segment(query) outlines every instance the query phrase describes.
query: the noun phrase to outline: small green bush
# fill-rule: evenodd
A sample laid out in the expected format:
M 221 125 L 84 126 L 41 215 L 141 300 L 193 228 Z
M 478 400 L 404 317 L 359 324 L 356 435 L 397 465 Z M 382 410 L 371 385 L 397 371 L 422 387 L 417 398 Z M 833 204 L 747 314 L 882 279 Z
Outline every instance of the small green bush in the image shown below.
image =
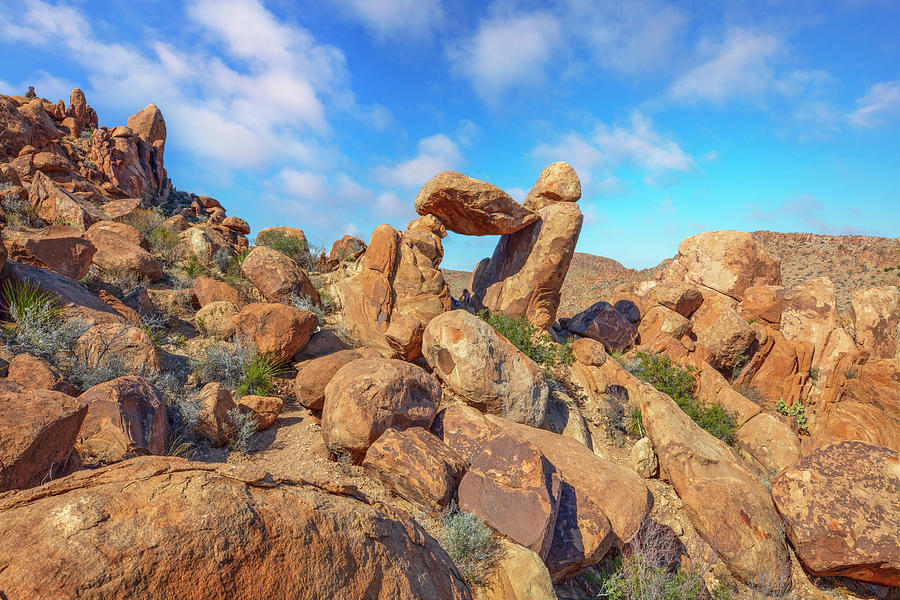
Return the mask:
M 731 445 L 735 442 L 736 428 L 736 415 L 728 410 L 720 403 L 703 404 L 693 397 L 694 379 L 693 370 L 676 365 L 667 355 L 639 351 L 629 370 L 637 377 L 649 383 L 658 390 L 670 396 L 683 411 L 697 424 L 715 437 Z
M 285 365 L 269 354 L 258 354 L 254 348 L 244 346 L 237 342 L 228 343 L 216 342 L 207 346 L 201 359 L 195 363 L 194 368 L 203 383 L 218 382 L 233 390 L 239 395 L 258 395 L 265 396 L 271 393 L 275 385 L 274 379 L 287 371 Z
M 152 208 L 138 208 L 132 211 L 121 221 L 136 228 L 149 240 L 154 230 L 162 226 L 165 218 L 161 211 L 157 207 Z
M 236 390 L 239 395 L 251 395 L 268 396 L 274 388 L 275 384 L 274 379 L 286 372 L 286 368 L 282 362 L 268 354 L 257 354 L 244 364 L 242 376 Z
M 554 343 L 540 334 L 535 326 L 522 317 L 512 317 L 500 312 L 491 313 L 485 309 L 477 313 L 477 316 L 484 320 L 528 357 L 546 367 L 553 367 L 559 365 L 570 365 L 574 360 L 571 342 L 562 345 Z
M 473 589 L 480 589 L 488 586 L 492 575 L 497 568 L 504 555 L 503 549 L 499 541 L 492 532 L 476 514 L 458 511 L 453 505 L 443 519 L 438 539 L 441 545 L 450 556 L 466 583 Z
M 258 235 L 256 239 L 256 245 L 269 247 L 287 256 L 293 260 L 302 268 L 308 271 L 313 269 L 314 261 L 309 251 L 309 247 L 307 243 L 294 236 L 288 235 L 281 231 L 275 230 L 270 230 Z
M 228 439 L 228 448 L 239 452 L 246 453 L 250 448 L 252 437 L 257 429 L 257 424 L 254 416 L 249 413 L 242 413 L 237 407 L 226 412 L 228 418 L 225 427 L 225 433 Z
M 28 353 L 45 359 L 56 365 L 60 354 L 71 355 L 77 339 L 86 332 L 90 324 L 80 319 L 65 320 L 56 295 L 46 291 L 27 281 L 14 282 L 6 281 L 0 294 L 0 303 L 10 319 L 4 326 L 7 336 L 7 345 L 14 353 Z
M 45 226 L 45 221 L 38 215 L 37 208 L 26 198 L 24 199 L 6 199 L 2 204 L 3 209 L 7 214 L 7 222 L 10 228 L 15 229 L 37 228 Z M 6 186 L 11 187 L 11 184 L 5 183 Z
M 798 429 L 802 431 L 808 430 L 808 422 L 804 406 L 799 400 L 795 401 L 789 408 L 785 403 L 782 397 L 775 404 L 776 411 L 784 415 L 795 418 L 797 423 Z
M 148 237 L 148 240 L 152 253 L 166 264 L 172 264 L 181 259 L 180 244 L 177 232 L 164 226 L 158 226 L 153 228 Z

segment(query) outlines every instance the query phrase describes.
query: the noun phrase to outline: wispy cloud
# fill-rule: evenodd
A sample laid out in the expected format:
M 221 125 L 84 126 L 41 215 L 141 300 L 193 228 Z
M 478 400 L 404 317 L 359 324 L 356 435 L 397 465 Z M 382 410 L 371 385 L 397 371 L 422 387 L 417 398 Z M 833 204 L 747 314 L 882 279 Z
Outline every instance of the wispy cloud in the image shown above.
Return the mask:
M 854 126 L 866 128 L 874 127 L 882 123 L 885 118 L 900 115 L 900 81 L 888 81 L 871 85 L 865 94 L 856 101 L 857 108 L 850 116 L 850 121 Z
M 421 139 L 417 146 L 417 153 L 414 157 L 390 166 L 383 166 L 376 169 L 376 175 L 385 185 L 396 186 L 409 189 L 422 187 L 432 176 L 442 171 L 454 169 L 462 160 L 462 155 L 457 144 L 445 134 L 438 134 Z
M 445 15 L 441 0 L 333 0 L 344 12 L 363 25 L 379 40 L 415 39 L 420 40 L 428 36 L 443 23 Z
M 835 226 L 827 222 L 828 210 L 822 202 L 810 194 L 800 194 L 782 202 L 773 209 L 768 211 L 757 205 L 753 204 L 748 205 L 746 215 L 749 220 L 765 224 L 784 223 L 785 217 L 799 224 L 807 231 L 819 233 L 838 235 L 863 234 L 862 230 L 849 225 Z

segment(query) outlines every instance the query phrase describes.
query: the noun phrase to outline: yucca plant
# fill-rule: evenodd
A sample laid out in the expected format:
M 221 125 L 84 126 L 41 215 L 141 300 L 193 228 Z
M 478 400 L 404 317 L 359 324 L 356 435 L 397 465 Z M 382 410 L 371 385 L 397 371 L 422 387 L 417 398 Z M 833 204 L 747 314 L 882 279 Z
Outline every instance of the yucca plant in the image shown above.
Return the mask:
M 253 395 L 266 396 L 270 394 L 275 386 L 274 379 L 287 371 L 285 364 L 271 354 L 257 354 L 244 364 L 242 377 L 236 391 L 240 395 Z
M 58 355 L 66 352 L 71 353 L 76 341 L 88 328 L 88 323 L 78 319 L 65 321 L 57 296 L 28 281 L 7 282 L 0 293 L 0 303 L 10 319 L 4 324 L 8 337 L 8 344 L 12 350 L 18 353 L 27 353 L 44 358 L 55 363 Z

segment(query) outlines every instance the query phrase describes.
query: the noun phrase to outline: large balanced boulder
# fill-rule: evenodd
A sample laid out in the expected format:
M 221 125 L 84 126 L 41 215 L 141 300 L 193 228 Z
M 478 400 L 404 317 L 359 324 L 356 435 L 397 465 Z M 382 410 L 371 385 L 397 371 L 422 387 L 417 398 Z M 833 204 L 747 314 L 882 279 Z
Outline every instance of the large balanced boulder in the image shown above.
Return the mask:
M 177 458 L 144 457 L 50 482 L 38 491 L 26 491 L 3 497 L 0 506 L 4 535 L 0 537 L 0 588 L 7 597 L 22 600 L 56 600 L 78 597 L 108 600 L 123 598 L 187 598 L 209 600 L 229 597 L 318 599 L 323 598 L 365 598 L 373 600 L 416 600 L 424 598 L 471 600 L 472 596 L 447 554 L 409 517 L 356 497 L 331 493 L 306 482 L 280 482 L 267 473 L 254 467 L 192 462 Z
M 257 246 L 244 259 L 241 266 L 241 272 L 249 281 L 253 283 L 268 302 L 288 302 L 292 295 L 308 298 L 315 306 L 320 303 L 318 294 L 307 274 L 299 267 L 295 261 L 280 252 L 264 246 Z
M 124 376 L 96 385 L 82 394 L 78 399 L 87 404 L 87 414 L 81 427 L 76 447 L 85 462 L 93 464 L 106 464 L 145 454 L 162 455 L 167 441 L 169 426 L 165 402 L 143 377 Z
M 234 317 L 236 336 L 239 340 L 253 344 L 260 354 L 271 354 L 275 359 L 285 361 L 304 347 L 318 326 L 318 318 L 312 312 L 277 303 L 253 303 L 246 306 Z
M 679 244 L 678 255 L 668 268 L 665 278 L 685 282 L 704 287 L 739 301 L 748 287 L 759 285 L 781 285 L 780 261 L 755 241 L 750 233 L 734 231 L 709 231 L 689 237 Z
M 435 509 L 443 509 L 448 505 L 467 467 L 466 461 L 458 454 L 430 432 L 420 427 L 415 427 L 404 430 L 387 429 L 367 451 L 363 463 L 366 472 L 381 481 L 400 496 L 412 502 Z
M 15 383 L 0 379 L 0 492 L 36 486 L 47 480 L 64 475 L 80 428 L 87 412 L 87 406 L 83 399 L 76 399 L 57 391 L 30 389 Z
M 359 359 L 345 365 L 338 370 L 325 388 L 325 400 L 322 415 L 322 435 L 330 451 L 339 456 L 347 456 L 357 464 L 362 461 L 367 450 L 388 428 L 430 427 L 441 399 L 441 388 L 439 382 L 422 368 L 400 360 L 388 359 Z
M 21 237 L 6 238 L 3 242 L 8 252 L 8 258 L 18 262 L 52 270 L 66 277 L 79 280 L 88 273 L 96 247 L 77 230 L 67 225 L 54 225 L 36 233 Z
M 475 304 L 516 317 L 522 316 L 540 329 L 547 329 L 555 322 L 560 300 L 560 291 L 568 270 L 581 229 L 583 216 L 576 202 L 557 202 L 540 209 L 537 221 L 518 231 L 501 237 L 489 262 L 473 274 L 471 285 Z
M 491 527 L 508 538 L 538 554 L 546 562 L 553 538 L 560 498 L 560 481 L 555 469 L 538 448 L 523 438 L 512 434 L 500 433 L 489 441 L 472 463 L 459 484 L 458 495 L 460 509 L 478 515 Z
M 620 312 L 607 302 L 599 301 L 570 319 L 567 326 L 568 330 L 575 334 L 593 339 L 602 343 L 606 351 L 610 353 L 616 352 L 620 353 L 629 349 L 634 343 L 638 335 L 638 329 Z
M 895 285 L 853 291 L 851 297 L 851 314 L 855 329 L 856 343 L 868 352 L 873 359 L 893 359 L 900 356 L 900 291 Z
M 798 558 L 813 576 L 842 576 L 887 586 L 900 586 L 900 462 L 897 451 L 858 441 L 846 441 L 832 444 L 817 450 L 777 476 L 772 483 L 772 495 Z
M 468 235 L 497 235 L 513 233 L 536 221 L 537 215 L 517 202 L 502 190 L 490 184 L 453 171 L 446 171 L 433 176 L 419 192 L 415 200 L 416 211 L 422 215 L 434 215 L 451 231 Z
M 526 197 L 524 203 L 525 207 L 531 210 L 538 210 L 554 202 L 574 202 L 581 198 L 581 186 L 580 181 L 574 169 L 566 162 L 559 161 L 551 164 L 543 170 L 538 179 Z
M 431 320 L 423 335 L 423 355 L 436 376 L 469 404 L 489 413 L 501 416 L 509 420 L 538 427 L 544 420 L 547 408 L 548 388 L 541 368 L 483 320 L 466 311 L 457 310 L 444 313 Z

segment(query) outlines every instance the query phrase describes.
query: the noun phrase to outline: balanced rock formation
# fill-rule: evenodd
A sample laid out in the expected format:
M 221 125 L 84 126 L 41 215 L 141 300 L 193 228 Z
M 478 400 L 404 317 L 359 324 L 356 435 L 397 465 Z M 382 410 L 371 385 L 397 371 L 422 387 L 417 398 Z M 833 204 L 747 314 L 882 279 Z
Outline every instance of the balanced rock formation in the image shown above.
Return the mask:
M 498 235 L 514 233 L 539 219 L 534 212 L 524 207 L 500 189 L 492 185 L 453 171 L 446 171 L 433 176 L 419 192 L 415 200 L 416 211 L 421 215 L 434 215 L 451 231 L 468 235 Z
M 526 208 L 536 211 L 554 202 L 577 202 L 581 196 L 581 186 L 580 181 L 574 169 L 567 163 L 559 161 L 551 164 L 544 169 L 531 189 L 525 199 L 524 204 Z
M 346 597 L 379 600 L 417 600 L 423 598 L 471 600 L 471 594 L 444 550 L 409 517 L 350 495 L 333 494 L 306 482 L 281 482 L 256 467 L 192 462 L 177 458 L 145 457 L 55 480 L 38 489 L 5 496 L 0 501 L 0 522 L 4 523 L 4 535 L 0 537 L 0 588 L 10 599 L 27 600 L 91 597 L 100 600 L 124 598 L 192 598 L 204 600 L 232 597 L 317 599 Z
M 832 444 L 817 450 L 777 476 L 772 483 L 773 499 L 784 521 L 787 534 L 801 562 L 812 575 L 821 577 L 842 576 L 886 586 L 900 586 L 900 462 L 897 451 L 857 441 L 848 441 Z

